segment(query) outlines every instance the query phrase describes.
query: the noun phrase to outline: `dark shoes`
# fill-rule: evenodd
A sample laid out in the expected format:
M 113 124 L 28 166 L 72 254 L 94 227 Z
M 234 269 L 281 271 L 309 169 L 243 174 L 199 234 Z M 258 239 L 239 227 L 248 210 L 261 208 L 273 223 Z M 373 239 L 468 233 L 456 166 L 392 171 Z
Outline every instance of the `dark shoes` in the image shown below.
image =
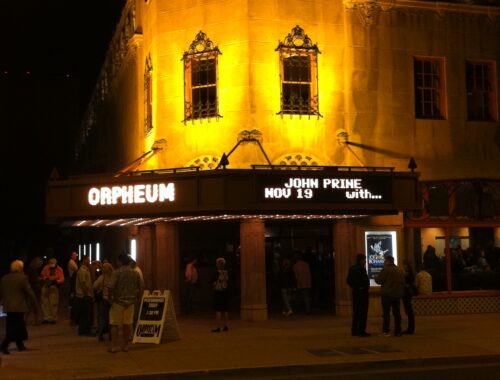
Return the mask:
M 222 331 L 225 332 L 229 330 L 228 326 L 224 326 L 224 327 L 221 331 L 221 328 L 217 328 L 210 331 L 212 332 L 214 332 L 218 333 Z
M 370 337 L 371 335 L 372 334 L 365 332 L 360 333 L 358 336 L 361 337 Z
M 22 352 L 27 350 L 26 346 L 23 345 L 25 344 L 20 344 L 22 345 L 17 345 L 17 351 Z M 1 348 L 1 351 L 3 355 L 9 355 L 10 353 L 11 352 L 7 349 L 9 348 Z

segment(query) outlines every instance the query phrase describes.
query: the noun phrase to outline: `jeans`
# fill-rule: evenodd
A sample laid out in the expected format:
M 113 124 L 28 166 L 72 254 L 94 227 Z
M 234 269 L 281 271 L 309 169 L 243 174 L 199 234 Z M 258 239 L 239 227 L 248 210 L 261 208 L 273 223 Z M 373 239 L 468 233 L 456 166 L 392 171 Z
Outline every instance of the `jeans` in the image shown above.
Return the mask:
M 7 312 L 5 324 L 6 329 L 5 333 L 5 337 L 0 346 L 0 350 L 4 351 L 8 350 L 9 343 L 15 341 L 18 350 L 24 350 L 24 345 L 23 341 L 28 338 L 27 331 L 24 319 L 24 313 L 20 312 Z
M 79 316 L 78 335 L 91 335 L 91 331 L 92 317 L 91 313 L 92 311 L 91 307 L 92 297 L 83 297 L 77 299 L 80 304 L 79 312 Z
M 288 288 L 282 288 L 281 291 L 282 298 L 284 310 L 286 312 L 292 311 L 291 304 L 290 304 L 292 289 Z
M 302 289 L 297 289 L 298 294 L 300 294 L 301 298 L 302 298 L 304 303 L 305 313 L 308 314 L 311 312 L 311 308 L 310 289 L 308 288 L 300 288 Z
M 395 335 L 401 335 L 401 325 L 400 302 L 400 297 L 394 297 L 382 296 L 383 321 L 383 333 L 390 333 L 390 315 L 391 309 L 394 319 L 394 331 Z
M 99 338 L 102 338 L 104 334 L 109 333 L 109 315 L 110 303 L 104 300 L 97 303 L 96 302 L 97 312 L 97 319 L 98 325 L 97 334 Z
M 352 322 L 351 333 L 353 336 L 357 336 L 366 333 L 367 320 L 369 301 L 369 295 L 368 290 L 364 291 L 356 291 L 358 290 L 352 292 Z
M 402 298 L 403 304 L 403 306 L 408 319 L 408 323 L 407 330 L 408 333 L 414 333 L 415 331 L 415 318 L 411 300 L 412 300 L 412 296 L 405 296 Z

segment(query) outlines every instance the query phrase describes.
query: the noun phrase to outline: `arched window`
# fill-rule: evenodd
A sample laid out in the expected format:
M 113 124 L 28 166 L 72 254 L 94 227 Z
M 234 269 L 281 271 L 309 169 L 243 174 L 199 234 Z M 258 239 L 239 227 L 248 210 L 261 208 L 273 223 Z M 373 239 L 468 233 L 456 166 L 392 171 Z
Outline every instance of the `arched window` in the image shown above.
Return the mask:
M 191 120 L 214 117 L 220 117 L 218 110 L 218 90 L 217 86 L 218 82 L 217 67 L 218 55 L 221 53 L 204 32 L 200 31 L 183 56 L 184 66 L 185 90 L 185 110 L 184 121 Z
M 297 25 L 285 38 L 283 42 L 280 42 L 276 49 L 279 53 L 280 65 L 281 107 L 279 114 L 315 115 L 320 116 L 319 110 L 318 91 L 317 56 L 320 52 L 316 44 L 313 44 L 310 38 L 305 34 L 303 29 Z

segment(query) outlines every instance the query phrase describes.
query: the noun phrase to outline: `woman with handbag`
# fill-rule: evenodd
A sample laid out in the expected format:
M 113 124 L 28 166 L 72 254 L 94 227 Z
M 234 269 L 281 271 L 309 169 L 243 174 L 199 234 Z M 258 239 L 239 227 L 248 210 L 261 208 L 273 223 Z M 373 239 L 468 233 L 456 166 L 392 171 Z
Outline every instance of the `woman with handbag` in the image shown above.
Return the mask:
M 402 334 L 414 334 L 415 330 L 415 317 L 412 305 L 412 298 L 416 293 L 415 278 L 415 274 L 412 268 L 407 260 L 403 260 L 403 268 L 405 276 L 405 286 L 404 293 L 402 298 L 404 310 L 408 320 L 408 324 L 407 329 Z
M 104 341 L 104 334 L 109 333 L 109 312 L 111 304 L 110 303 L 109 291 L 113 269 L 112 265 L 109 263 L 104 263 L 102 266 L 102 274 L 97 278 L 93 284 L 94 296 L 97 312 L 97 325 L 98 323 L 97 331 L 98 341 Z

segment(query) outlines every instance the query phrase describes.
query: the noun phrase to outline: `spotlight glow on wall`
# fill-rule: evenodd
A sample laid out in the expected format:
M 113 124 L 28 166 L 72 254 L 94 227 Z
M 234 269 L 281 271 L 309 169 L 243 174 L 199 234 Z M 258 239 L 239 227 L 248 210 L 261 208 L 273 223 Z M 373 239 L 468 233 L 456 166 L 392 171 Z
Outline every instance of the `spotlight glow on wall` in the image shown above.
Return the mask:
M 136 261 L 137 253 L 137 243 L 136 238 L 132 238 L 130 242 L 130 255 L 133 260 Z

